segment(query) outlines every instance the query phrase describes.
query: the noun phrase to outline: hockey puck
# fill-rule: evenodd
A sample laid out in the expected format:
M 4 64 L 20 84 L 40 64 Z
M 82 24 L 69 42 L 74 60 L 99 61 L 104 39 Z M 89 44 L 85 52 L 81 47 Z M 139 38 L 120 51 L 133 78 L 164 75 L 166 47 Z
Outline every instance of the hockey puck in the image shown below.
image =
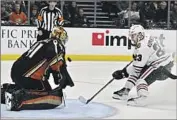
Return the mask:
M 71 61 L 73 60 L 69 57 L 67 58 L 70 63 Z

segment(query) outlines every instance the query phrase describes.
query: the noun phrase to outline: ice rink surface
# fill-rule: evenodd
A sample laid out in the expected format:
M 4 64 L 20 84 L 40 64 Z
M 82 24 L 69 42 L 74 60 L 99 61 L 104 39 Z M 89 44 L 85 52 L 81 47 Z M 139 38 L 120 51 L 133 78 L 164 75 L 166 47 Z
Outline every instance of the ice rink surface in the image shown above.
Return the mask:
M 111 107 L 116 110 L 111 116 L 107 116 L 103 118 L 118 119 L 176 119 L 176 80 L 169 79 L 165 81 L 158 81 L 152 84 L 149 88 L 150 95 L 149 96 L 149 105 L 146 107 L 137 107 L 127 106 L 125 101 L 119 101 L 112 98 L 112 93 L 122 88 L 126 81 L 126 79 L 118 81 L 114 81 L 101 92 L 93 101 L 94 102 L 106 105 Z M 72 87 L 67 87 L 64 91 L 66 95 L 67 100 L 73 99 L 73 105 L 77 103 L 78 96 L 83 96 L 88 99 L 94 94 L 102 87 L 111 79 L 111 75 L 115 70 L 123 68 L 128 62 L 93 62 L 87 61 L 81 62 L 77 61 L 77 62 L 73 61 L 73 62 L 68 63 L 68 70 L 76 86 Z M 7 82 L 11 82 L 10 71 L 13 61 L 1 61 L 1 84 Z M 66 106 L 68 107 L 62 109 L 66 111 L 63 114 L 64 118 L 69 118 L 67 108 L 71 106 Z M 57 117 L 57 109 L 55 110 L 50 110 L 46 111 Z M 80 113 L 73 108 L 68 112 L 73 112 L 73 111 L 77 112 L 76 119 L 80 114 L 84 115 L 83 111 Z M 137 96 L 135 87 L 130 93 L 130 96 Z M 5 107 L 1 107 L 1 114 L 11 114 L 10 112 L 6 112 L 4 108 Z M 88 109 L 84 111 L 88 114 L 93 110 L 92 109 L 88 105 Z M 52 77 L 50 77 L 50 82 L 53 88 L 57 87 L 53 83 Z M 26 119 L 27 114 L 31 113 L 27 111 L 21 113 Z M 39 111 L 35 111 L 36 115 L 33 113 L 33 117 L 38 116 L 38 113 L 42 113 Z M 175 65 L 172 72 L 176 74 L 176 65 Z M 107 113 L 107 111 L 100 111 L 98 108 L 98 113 Z M 13 113 L 15 119 L 17 116 L 15 115 L 20 113 L 18 113 Z M 47 118 L 47 114 L 46 116 L 41 116 L 41 118 Z M 67 105 L 72 105 L 72 101 Z M 78 108 L 82 109 L 82 107 L 78 106 Z M 93 103 L 89 104 L 93 106 Z M 80 102 L 78 105 L 81 105 Z

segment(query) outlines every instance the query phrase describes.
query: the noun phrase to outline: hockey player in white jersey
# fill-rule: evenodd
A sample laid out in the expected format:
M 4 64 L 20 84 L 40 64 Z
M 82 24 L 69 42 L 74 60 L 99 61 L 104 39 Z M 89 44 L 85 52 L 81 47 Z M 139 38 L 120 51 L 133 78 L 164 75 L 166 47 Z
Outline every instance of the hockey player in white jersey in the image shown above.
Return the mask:
M 171 53 L 166 51 L 162 41 L 156 39 L 146 33 L 141 25 L 134 25 L 130 28 L 129 33 L 129 38 L 130 38 L 135 49 L 133 53 L 133 60 L 131 64 L 126 68 L 122 70 L 118 70 L 113 73 L 112 76 L 116 79 L 121 79 L 127 77 L 128 77 L 128 79 L 125 84 L 125 85 L 122 89 L 117 91 L 113 93 L 113 98 L 116 99 L 123 100 L 127 100 L 128 105 L 139 106 L 144 106 L 147 104 L 148 90 L 148 86 L 150 85 L 157 80 L 164 80 L 168 78 L 169 76 L 176 79 L 176 76 L 171 76 L 169 75 L 173 75 L 170 72 L 173 66 L 173 63 L 174 57 Z M 136 86 L 137 92 L 138 97 L 134 98 L 127 99 L 129 93 L 134 86 Z

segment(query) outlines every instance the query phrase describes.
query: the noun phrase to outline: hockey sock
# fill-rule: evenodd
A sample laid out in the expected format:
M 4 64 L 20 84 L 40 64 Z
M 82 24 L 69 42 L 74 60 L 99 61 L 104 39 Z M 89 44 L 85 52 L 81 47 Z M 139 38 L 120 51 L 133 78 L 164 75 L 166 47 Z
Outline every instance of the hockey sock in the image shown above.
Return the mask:
M 148 91 L 148 86 L 147 82 L 143 79 L 142 80 L 141 78 L 137 84 L 137 92 L 138 96 L 148 96 L 149 92 Z

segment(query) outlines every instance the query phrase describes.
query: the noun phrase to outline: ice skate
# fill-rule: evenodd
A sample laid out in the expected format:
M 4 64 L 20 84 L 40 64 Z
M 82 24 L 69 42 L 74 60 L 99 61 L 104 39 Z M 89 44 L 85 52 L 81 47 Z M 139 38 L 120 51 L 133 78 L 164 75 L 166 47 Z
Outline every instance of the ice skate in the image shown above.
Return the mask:
M 122 88 L 122 89 L 114 92 L 113 95 L 113 99 L 124 100 L 126 100 L 128 96 L 128 94 L 130 90 L 131 89 L 126 88 Z
M 128 105 L 133 106 L 137 106 L 142 107 L 147 105 L 147 96 L 138 96 L 140 97 L 132 98 L 128 99 L 127 104 Z

